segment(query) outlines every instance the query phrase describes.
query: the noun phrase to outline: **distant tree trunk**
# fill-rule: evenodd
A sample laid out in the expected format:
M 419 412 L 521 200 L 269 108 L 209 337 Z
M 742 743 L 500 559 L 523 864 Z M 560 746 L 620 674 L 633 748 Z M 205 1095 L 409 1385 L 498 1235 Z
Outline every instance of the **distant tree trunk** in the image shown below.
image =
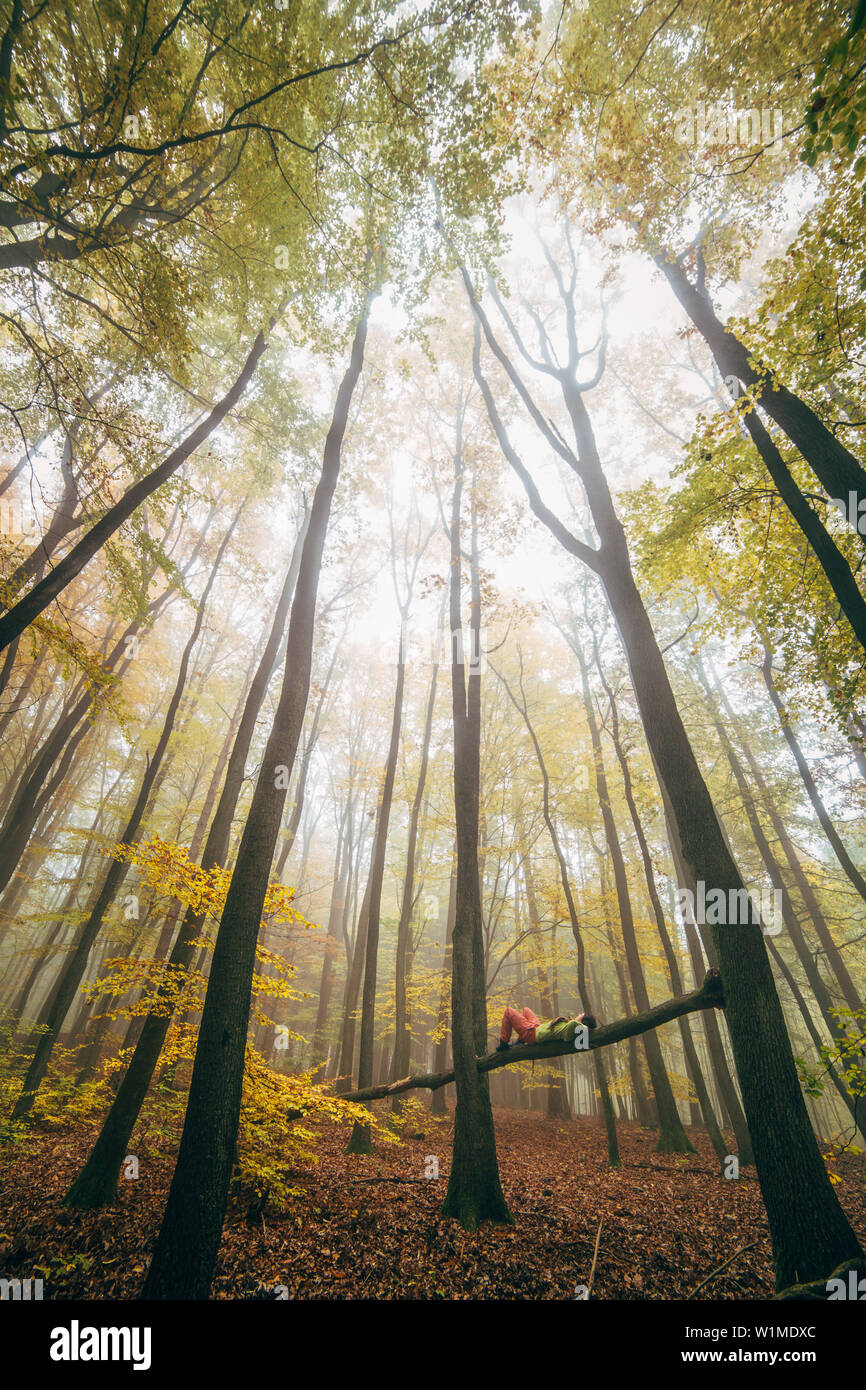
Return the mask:
M 530 854 L 528 849 L 522 860 L 530 926 L 535 952 L 535 966 L 538 979 L 541 1017 L 554 1018 L 557 1014 L 549 976 L 543 960 L 543 948 L 541 940 L 540 921 Z M 554 1074 L 546 1089 L 546 1111 L 550 1118 L 569 1118 L 570 1114 L 565 1083 L 565 1070 L 561 1063 L 551 1063 L 551 1069 Z M 521 841 L 524 837 L 522 826 L 518 820 L 517 826 Z
M 114 1201 L 119 1172 L 142 1105 L 153 1076 L 174 1013 L 172 981 L 156 991 L 154 1007 L 145 1019 L 133 1053 L 99 1136 L 85 1164 L 65 1196 L 66 1204 L 90 1209 Z M 277 604 L 269 637 L 251 682 L 226 768 L 225 778 L 202 855 L 201 865 L 206 871 L 224 863 L 249 751 L 258 718 L 269 685 L 295 585 L 301 541 L 299 537 Z M 170 973 L 175 979 L 180 971 L 189 971 L 206 916 L 188 907 L 169 958 Z M 165 936 L 158 945 L 167 951 L 170 937 Z
M 549 799 L 549 777 L 538 740 L 526 710 L 526 702 L 521 683 L 522 704 L 518 705 L 507 686 L 508 693 L 522 715 L 531 739 L 542 776 L 543 792 L 543 813 L 558 865 L 577 953 L 578 990 L 582 1012 L 592 1012 L 584 943 L 578 914 L 571 887 L 567 864 L 557 829 L 550 810 Z M 598 1095 L 605 1124 L 608 1152 L 609 1167 L 621 1167 L 615 1119 L 606 1070 L 600 1051 L 593 1051 L 593 1064 Z
M 784 884 L 780 868 L 759 819 L 742 766 L 711 702 L 710 715 L 735 780 L 755 842 L 773 885 L 781 894 L 783 920 L 820 1011 L 831 1036 L 837 1044 L 846 1040 L 846 1031 L 832 1013 L 832 1001 L 813 954 L 810 950 Z M 843 1088 L 840 1093 L 856 1121 L 856 1106 L 853 1096 Z M 706 678 L 701 671 L 704 682 Z
M 850 858 L 830 817 L 789 720 L 780 695 L 774 681 L 772 669 L 772 653 L 765 641 L 764 648 L 764 658 L 761 669 L 767 690 L 777 714 L 784 737 L 792 753 L 805 788 L 820 823 L 844 872 L 861 897 L 866 901 L 866 880 Z
M 737 732 L 738 740 L 764 804 L 772 826 L 790 868 L 794 881 L 815 928 L 829 967 L 835 976 L 848 1007 L 856 1011 L 863 1008 L 863 1000 L 852 979 L 840 951 L 833 938 L 814 891 L 807 877 L 785 826 L 770 794 L 759 765 L 746 738 L 734 719 L 732 711 L 716 674 L 713 669 L 715 690 Z
M 378 953 L 381 901 L 387 841 L 400 738 L 405 680 L 405 624 L 406 612 L 402 614 L 390 740 L 381 795 L 377 813 L 369 880 L 366 894 L 367 908 L 367 927 L 364 958 L 364 977 L 358 1065 L 358 1089 L 373 1084 L 373 1055 Z M 372 1152 L 369 1125 L 356 1120 L 346 1149 L 346 1153 L 367 1154 Z
M 443 975 L 437 1020 L 437 1030 L 441 1030 L 441 1036 L 435 1045 L 433 1067 L 435 1071 L 445 1070 L 447 1063 L 448 1039 L 448 1020 L 449 1016 L 448 1003 L 451 992 L 451 965 L 453 930 L 456 913 L 456 869 L 452 863 L 449 886 L 449 896 L 446 921 L 446 934 L 442 967 Z M 431 1103 L 431 1114 L 445 1115 L 447 1111 L 445 1096 L 445 1087 L 433 1092 Z
M 586 662 L 580 642 L 571 645 L 580 667 L 584 704 L 593 752 L 596 786 L 608 853 L 612 866 L 627 964 L 637 1009 L 642 1013 L 651 1008 L 635 930 L 626 868 L 612 807 L 599 728 L 595 715 Z M 662 1152 L 694 1153 L 694 1148 L 683 1128 L 656 1032 L 651 1030 L 644 1039 L 653 1093 L 658 1114 L 659 1132 L 656 1150 Z
M 277 880 L 281 880 L 283 871 L 294 844 L 304 808 L 307 781 L 312 755 L 318 740 L 320 722 L 340 647 L 339 641 L 335 645 L 330 664 L 320 688 L 317 702 L 302 756 L 293 806 L 285 838 L 275 867 L 274 876 Z M 302 882 L 303 877 L 300 873 L 297 881 Z
M 772 957 L 780 973 L 786 982 L 816 1051 L 816 1056 L 821 1059 L 824 1042 L 814 1022 L 812 1014 L 792 973 L 772 938 L 768 938 L 768 946 Z M 846 1108 L 851 1114 L 855 1124 L 862 1134 L 866 1134 L 866 1098 L 851 1095 L 848 1091 L 839 1075 L 835 1065 L 825 1062 L 824 1069 Z
M 340 1045 L 340 1058 L 335 1089 L 339 1093 L 350 1090 L 354 1067 L 354 1058 L 357 1008 L 363 974 L 369 918 L 369 876 L 358 915 L 354 944 L 347 974 L 343 1003 L 343 1018 Z
M 724 1043 L 715 1011 L 704 1011 L 703 1016 L 707 1046 L 714 1078 L 724 1111 L 734 1132 L 740 1166 L 754 1166 L 754 1159 L 750 1135 L 735 1083 L 728 1065 Z M 693 915 L 686 911 L 683 925 L 691 961 L 694 983 L 699 984 L 706 970 L 706 962 Z M 684 864 L 673 825 L 666 791 L 659 780 L 665 814 L 668 840 L 674 865 L 678 887 L 682 889 L 690 886 L 689 876 Z M 706 937 L 707 957 L 711 965 L 717 966 L 717 959 L 712 940 Z
M 350 365 L 339 388 L 303 548 L 290 621 L 283 686 L 241 842 L 214 949 L 179 1154 L 166 1209 L 142 1297 L 161 1299 L 207 1299 L 218 1251 L 236 1148 L 256 947 L 270 869 L 286 796 L 286 785 L 294 764 L 309 692 L 317 588 L 326 533 L 353 393 L 362 370 L 369 299 L 354 335 Z
M 350 866 L 347 841 L 348 835 L 347 820 L 349 809 L 348 803 L 344 809 L 338 834 L 333 876 L 333 883 L 318 995 L 318 1001 L 311 1057 L 311 1061 L 317 1065 L 323 1061 L 328 1052 L 324 1041 L 327 1024 L 333 974 L 334 959 L 339 950 L 339 924 L 344 910 Z
M 610 733 L 621 772 L 625 797 L 638 842 L 649 897 L 666 960 L 671 990 L 674 995 L 684 994 L 684 988 L 678 961 L 666 925 L 664 912 L 658 892 L 649 848 L 634 797 L 630 769 L 620 736 L 618 708 L 613 692 L 605 677 L 595 633 L 593 631 L 593 644 L 595 665 L 609 702 L 611 717 Z M 696 1092 L 700 1114 L 718 1158 L 723 1164 L 729 1152 L 714 1113 L 693 1039 L 688 1018 L 684 1016 L 678 1020 L 686 1066 Z
M 71 1002 L 86 967 L 91 948 L 99 933 L 106 913 L 129 869 L 126 861 L 113 860 L 86 923 L 82 927 L 73 952 L 64 968 L 46 1025 L 27 1073 L 21 1093 L 13 1111 L 13 1118 L 18 1119 L 29 1113 L 37 1090 L 45 1075 L 51 1053 Z M 201 631 L 207 602 L 224 554 L 240 515 L 239 509 L 221 544 L 198 607 L 195 622 L 181 658 L 176 683 L 167 711 L 161 734 L 152 757 L 148 761 L 136 801 L 122 837 L 123 843 L 134 844 L 138 837 L 142 818 L 166 751 L 186 682 L 192 652 Z
M 419 823 L 425 788 L 438 674 L 438 658 L 433 664 L 427 702 L 418 779 L 410 813 L 406 866 L 397 935 L 395 973 L 395 1040 L 392 1079 L 396 1080 L 408 1073 L 410 1062 L 411 1036 L 408 1019 L 407 990 L 410 950 L 410 931 L 412 915 L 415 904 L 415 863 L 417 851 Z M 396 1097 L 391 1108 L 398 1114 L 403 1106 Z

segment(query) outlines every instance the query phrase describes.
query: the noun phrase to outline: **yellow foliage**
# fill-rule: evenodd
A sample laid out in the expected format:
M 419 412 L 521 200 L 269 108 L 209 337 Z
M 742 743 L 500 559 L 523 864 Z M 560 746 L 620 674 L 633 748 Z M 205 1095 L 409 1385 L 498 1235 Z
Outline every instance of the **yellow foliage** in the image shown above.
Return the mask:
M 362 1105 L 344 1100 L 314 1082 L 315 1068 L 292 1075 L 284 1075 L 271 1070 L 259 1052 L 247 1046 L 242 1105 L 238 1137 L 236 1188 L 255 1197 L 260 1205 L 267 1201 L 277 1208 L 285 1207 L 292 1197 L 300 1195 L 301 1190 L 291 1185 L 292 1172 L 301 1164 L 317 1160 L 314 1150 L 316 1131 L 310 1122 L 328 1120 L 347 1125 L 359 1120 L 379 1131 L 380 1138 L 397 1141 L 371 1111 Z
M 151 839 L 131 844 L 119 841 L 107 850 L 115 859 L 137 866 L 143 881 L 157 891 L 173 897 L 199 915 L 209 915 L 218 918 L 222 912 L 232 875 L 231 870 L 216 865 L 209 871 L 192 861 L 186 848 L 155 834 Z M 274 881 L 268 885 L 262 916 L 272 924 L 281 922 L 299 924 L 307 930 L 318 925 L 309 921 L 292 906 L 296 890 Z

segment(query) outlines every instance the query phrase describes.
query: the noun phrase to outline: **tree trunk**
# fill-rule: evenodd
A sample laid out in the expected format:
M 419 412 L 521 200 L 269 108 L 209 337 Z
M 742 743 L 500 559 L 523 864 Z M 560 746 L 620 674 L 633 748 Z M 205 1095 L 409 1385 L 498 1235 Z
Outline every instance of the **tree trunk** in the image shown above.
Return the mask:
M 179 1154 L 164 1216 L 142 1297 L 161 1299 L 207 1299 L 220 1242 L 238 1130 L 255 953 L 269 873 L 309 693 L 317 589 L 324 544 L 352 397 L 362 369 L 369 299 L 354 335 L 350 365 L 341 382 L 324 450 L 322 471 L 315 493 L 292 606 L 281 695 L 252 800 L 222 916 L 212 961 Z
M 759 387 L 759 405 L 778 425 L 800 452 L 831 497 L 847 498 L 849 489 L 866 496 L 866 472 L 858 461 L 831 432 L 802 400 L 777 381 L 771 382 L 772 373 L 765 367 L 751 365 L 749 350 L 721 322 L 716 315 L 708 294 L 690 282 L 679 262 L 657 255 L 656 262 L 666 277 L 680 303 L 709 346 L 723 378 L 735 376 L 748 388 Z
M 174 1013 L 171 987 L 156 989 L 155 1004 L 144 1021 L 134 1051 L 99 1136 L 83 1168 L 65 1196 L 65 1203 L 87 1209 L 114 1201 L 118 1177 L 138 1115 L 151 1082 Z M 269 638 L 250 685 L 226 768 L 225 779 L 201 858 L 201 867 L 206 871 L 224 863 L 249 751 L 273 669 L 295 584 L 304 528 L 303 524 L 275 611 Z M 173 983 L 180 972 L 190 969 L 206 916 L 188 907 L 168 960 Z
M 634 798 L 630 769 L 620 736 L 618 710 L 613 692 L 605 677 L 594 631 L 593 643 L 596 668 L 608 699 L 611 713 L 611 737 L 620 767 L 626 800 L 639 846 L 649 897 L 666 960 L 671 988 L 675 994 L 683 993 L 683 985 L 679 964 L 666 926 L 664 913 L 658 892 L 649 848 Z M 728 1153 L 727 1147 L 714 1113 L 687 1017 L 678 1019 L 687 1070 L 696 1091 L 700 1114 L 717 1156 L 723 1165 Z
M 449 886 L 449 896 L 442 970 L 443 974 L 437 1021 L 437 1030 L 441 1030 L 441 1036 L 435 1045 L 433 1066 L 435 1071 L 442 1071 L 446 1068 L 448 1041 L 448 1002 L 452 987 L 451 978 L 451 964 L 454 922 L 456 914 L 456 870 L 452 864 Z M 445 1115 L 447 1111 L 444 1089 L 433 1091 L 431 1103 L 431 1114 Z
M 391 731 L 382 791 L 377 813 L 369 880 L 367 890 L 368 919 L 364 958 L 364 975 L 358 1068 L 359 1088 L 372 1084 L 376 991 L 381 900 L 388 832 L 399 748 L 405 680 L 405 611 L 402 615 Z M 372 1152 L 369 1125 L 356 1121 L 346 1148 L 346 1153 L 367 1154 Z
M 480 639 L 480 591 L 474 534 L 470 631 L 473 661 L 467 685 L 464 675 L 463 630 L 460 593 L 462 565 L 460 522 L 463 475 L 461 418 L 459 416 L 451 523 L 450 622 L 452 635 L 452 701 L 454 736 L 454 782 L 457 846 L 456 911 L 452 942 L 452 1044 L 457 1098 L 451 1170 L 442 1213 L 456 1219 L 465 1230 L 473 1231 L 485 1220 L 506 1224 L 512 1221 L 501 1187 L 488 1082 L 476 1063 L 486 1046 L 486 1001 L 477 997 L 478 961 L 483 958 L 482 917 L 478 854 L 481 709 Z M 474 354 L 480 349 L 476 332 Z
M 415 865 L 417 850 L 419 824 L 426 782 L 438 672 L 438 658 L 433 664 L 426 708 L 419 774 L 410 814 L 405 875 L 397 933 L 395 971 L 395 1039 L 392 1077 L 396 1079 L 408 1071 L 410 1064 L 411 1036 L 408 1017 L 407 992 L 409 970 L 412 914 L 415 904 Z M 395 1100 L 392 1109 L 398 1114 L 402 1108 L 401 1101 Z

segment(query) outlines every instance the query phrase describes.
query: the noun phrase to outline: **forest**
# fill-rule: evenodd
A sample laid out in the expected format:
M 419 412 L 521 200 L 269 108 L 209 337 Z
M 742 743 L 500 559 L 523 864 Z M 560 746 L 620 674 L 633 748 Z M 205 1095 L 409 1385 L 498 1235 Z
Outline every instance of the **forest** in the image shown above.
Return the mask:
M 132 1318 L 117 1302 L 532 1301 L 686 1307 L 695 1326 L 755 1302 L 765 1322 L 866 1295 L 866 417 L 866 0 L 92 0 L 0 0 L 0 1303 L 75 1304 L 78 1319 Z M 89 1357 L 79 1323 L 51 1349 L 53 1361 Z

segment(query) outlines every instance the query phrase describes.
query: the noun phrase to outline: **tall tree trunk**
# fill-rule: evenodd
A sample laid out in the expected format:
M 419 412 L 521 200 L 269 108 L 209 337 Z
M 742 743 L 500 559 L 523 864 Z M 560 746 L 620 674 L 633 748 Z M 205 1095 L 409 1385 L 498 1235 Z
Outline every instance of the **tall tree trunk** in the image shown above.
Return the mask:
M 405 680 L 405 611 L 402 615 L 390 739 L 382 790 L 377 812 L 369 879 L 365 896 L 367 901 L 367 927 L 364 958 L 364 977 L 358 1067 L 359 1089 L 373 1084 L 373 1056 L 378 954 L 381 900 L 388 832 L 399 748 Z M 346 1149 L 346 1153 L 367 1154 L 372 1152 L 369 1125 L 356 1120 Z
M 446 922 L 446 935 L 443 954 L 442 981 L 437 1019 L 437 1031 L 441 1031 L 441 1035 L 435 1046 L 433 1067 L 434 1071 L 444 1070 L 447 1064 L 449 1011 L 448 1004 L 452 986 L 451 977 L 453 930 L 456 913 L 456 867 L 452 864 L 449 885 L 449 895 Z M 433 1092 L 431 1103 L 431 1114 L 444 1116 L 447 1112 L 445 1088 Z
M 113 1202 L 119 1173 L 138 1116 L 152 1079 L 172 1019 L 175 994 L 171 984 L 181 971 L 189 972 L 206 917 L 189 906 L 169 957 L 170 980 L 156 992 L 155 1005 L 145 1020 L 133 1054 L 95 1144 L 83 1168 L 65 1196 L 67 1204 L 88 1209 Z M 249 750 L 274 667 L 296 581 L 304 526 L 302 526 L 275 610 L 270 635 L 252 679 L 227 765 L 224 781 L 202 855 L 201 866 L 206 872 L 225 862 L 233 820 L 242 787 Z
M 481 711 L 480 636 L 480 590 L 474 535 L 472 551 L 470 639 L 473 659 L 467 684 L 464 674 L 463 627 L 461 612 L 462 557 L 460 528 L 463 475 L 461 415 L 458 425 L 451 523 L 450 612 L 452 639 L 452 701 L 454 736 L 454 784 L 457 843 L 456 911 L 452 942 L 452 1045 L 457 1099 L 451 1169 L 442 1213 L 458 1220 L 465 1230 L 475 1230 L 485 1220 L 508 1224 L 512 1220 L 501 1188 L 487 1076 L 478 1070 L 476 1058 L 486 1051 L 486 1001 L 477 997 L 478 961 L 483 959 L 482 916 L 478 854 Z M 479 348 L 477 332 L 473 351 L 477 355 Z
M 395 1040 L 392 1079 L 396 1080 L 408 1072 L 410 1064 L 411 1035 L 408 1018 L 407 991 L 410 951 L 411 921 L 415 903 L 415 865 L 417 850 L 419 824 L 425 789 L 438 675 L 438 658 L 433 664 L 426 708 L 419 773 L 410 813 L 406 866 L 397 932 L 395 974 Z M 400 1113 L 403 1104 L 396 1098 L 392 1107 L 395 1113 Z
M 350 364 L 342 380 L 324 450 L 322 471 L 314 496 L 291 613 L 283 684 L 274 723 L 266 748 L 226 900 L 212 960 L 180 1149 L 166 1209 L 142 1297 L 163 1299 L 207 1299 L 218 1252 L 236 1146 L 256 946 L 273 855 L 305 713 L 310 684 L 316 597 L 326 533 L 353 393 L 362 370 L 369 306 L 368 299 L 354 336 Z

